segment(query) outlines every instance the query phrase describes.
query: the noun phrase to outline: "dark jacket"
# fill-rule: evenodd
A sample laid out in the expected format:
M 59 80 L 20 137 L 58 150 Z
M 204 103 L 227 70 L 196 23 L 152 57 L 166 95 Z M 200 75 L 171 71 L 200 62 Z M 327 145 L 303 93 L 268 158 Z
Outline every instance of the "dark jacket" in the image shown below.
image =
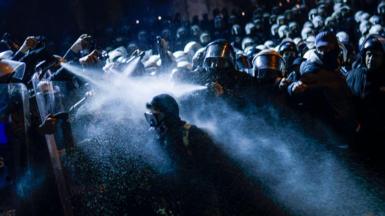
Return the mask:
M 263 193 L 261 188 L 246 177 L 236 162 L 228 158 L 224 153 L 205 131 L 193 125 L 190 125 L 182 121 L 176 128 L 172 129 L 174 134 L 162 141 L 167 152 L 176 163 L 180 177 L 179 180 L 183 183 L 176 183 L 174 187 L 182 191 L 183 197 L 182 203 L 187 202 L 181 207 L 188 211 L 183 215 L 284 215 L 278 206 L 276 205 Z
M 300 94 L 295 94 L 292 92 L 294 83 L 288 87 L 289 94 L 293 96 L 294 99 L 304 104 L 305 109 L 325 120 L 330 122 L 338 128 L 344 128 L 349 131 L 354 131 L 357 125 L 354 116 L 354 110 L 352 100 L 352 96 L 349 88 L 346 83 L 345 78 L 336 70 L 330 70 L 320 59 L 316 54 L 315 54 L 306 61 L 301 64 L 299 80 L 308 86 L 305 92 Z
M 357 108 L 358 118 L 361 124 L 363 130 L 373 130 L 385 132 L 385 112 L 384 114 L 385 106 L 385 75 L 383 74 L 383 70 L 376 72 L 369 72 L 366 68 L 362 66 L 352 70 L 349 74 L 347 78 L 347 83 L 351 90 L 354 96 L 354 101 Z
M 35 72 L 35 68 L 38 63 L 52 56 L 48 50 L 44 48 L 38 48 L 40 49 L 35 49 L 30 51 L 29 53 L 24 55 L 20 52 L 15 55 L 12 60 L 15 60 L 23 62 L 26 64 L 26 67 L 24 75 L 22 79 L 22 83 L 26 84 L 30 81 L 32 77 Z

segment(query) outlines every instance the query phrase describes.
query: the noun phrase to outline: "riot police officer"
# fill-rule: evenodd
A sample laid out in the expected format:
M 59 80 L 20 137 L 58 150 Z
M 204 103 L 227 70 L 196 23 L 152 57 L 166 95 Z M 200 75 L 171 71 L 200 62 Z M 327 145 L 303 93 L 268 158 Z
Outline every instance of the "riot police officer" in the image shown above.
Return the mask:
M 282 57 L 284 59 L 286 68 L 285 67 L 285 72 L 287 72 L 288 73 L 283 75 L 285 76 L 286 78 L 291 71 L 292 73 L 292 68 L 294 60 L 297 58 L 298 58 L 298 51 L 296 46 L 294 42 L 290 40 L 285 40 L 281 42 L 281 43 L 278 47 L 278 52 Z
M 273 50 L 269 49 L 270 50 L 264 50 L 255 55 L 252 62 L 253 62 L 253 70 L 254 74 L 253 75 L 258 81 L 258 83 L 263 84 L 276 84 L 283 76 L 283 75 L 285 68 L 285 64 L 284 60 L 281 55 L 277 52 Z
M 214 91 L 215 96 L 235 99 L 242 104 L 242 100 L 248 98 L 247 94 L 254 91 L 249 90 L 254 87 L 254 79 L 250 75 L 237 71 L 236 55 L 230 43 L 225 40 L 221 39 L 212 42 L 206 46 L 203 59 L 202 70 L 199 72 L 200 76 L 200 84 L 208 85 L 209 89 Z

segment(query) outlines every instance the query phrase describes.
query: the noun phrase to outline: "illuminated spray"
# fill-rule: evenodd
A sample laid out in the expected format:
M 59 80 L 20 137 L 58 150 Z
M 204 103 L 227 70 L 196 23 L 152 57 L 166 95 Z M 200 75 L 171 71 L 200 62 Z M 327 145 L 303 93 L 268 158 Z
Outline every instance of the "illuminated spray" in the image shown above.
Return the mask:
M 365 188 L 370 186 L 365 178 L 352 174 L 345 163 L 324 148 L 324 144 L 298 131 L 299 127 L 289 122 L 281 122 L 279 117 L 266 120 L 265 116 L 275 116 L 269 111 L 251 108 L 252 115 L 244 115 L 230 108 L 224 103 L 208 103 L 203 104 L 197 101 L 192 107 L 181 107 L 182 117 L 197 125 L 208 129 L 220 147 L 224 149 L 229 155 L 240 163 L 247 174 L 257 179 L 271 192 L 273 197 L 298 215 L 360 215 L 380 213 L 384 212 L 382 202 L 377 197 L 375 193 L 370 192 Z M 63 64 L 66 69 L 98 86 L 96 95 L 80 109 L 74 122 L 74 130 L 78 137 L 93 139 L 93 142 L 80 142 L 79 145 L 87 155 L 95 161 L 99 170 L 103 170 L 104 174 L 112 176 L 120 175 L 129 168 L 120 169 L 116 168 L 117 158 L 121 158 L 129 164 L 139 164 L 133 161 L 140 160 L 159 170 L 167 172 L 172 166 L 167 156 L 152 140 L 147 131 L 148 127 L 143 117 L 146 103 L 154 96 L 161 93 L 170 93 L 183 101 L 185 96 L 192 92 L 205 89 L 203 86 L 170 83 L 167 77 L 127 78 L 134 66 L 129 64 L 123 73 L 116 73 L 109 77 L 105 77 L 99 72 L 88 70 L 83 70 L 79 67 Z M 93 120 L 83 125 L 82 117 L 92 114 Z M 333 142 L 334 137 L 330 137 L 326 142 Z M 139 165 L 132 169 L 140 169 Z
M 209 130 L 219 146 L 223 149 L 234 159 L 240 163 L 245 173 L 254 177 L 271 192 L 272 197 L 285 205 L 297 215 L 364 215 L 370 213 L 385 213 L 383 202 L 372 185 L 366 177 L 353 174 L 349 169 L 350 164 L 344 161 L 345 157 L 339 158 L 324 146 L 334 141 L 336 137 L 330 137 L 323 142 L 306 135 L 301 131 L 301 127 L 291 122 L 285 121 L 271 108 L 253 108 L 247 113 L 255 113 L 247 115 L 238 112 L 230 108 L 223 103 L 198 104 L 194 109 L 200 114 L 191 115 L 188 111 L 184 114 L 189 121 L 205 127 Z M 331 133 L 320 124 L 314 123 L 311 128 L 322 133 Z M 207 113 L 203 119 L 201 113 Z M 372 188 L 370 192 L 367 188 Z
M 109 156 L 110 148 L 121 148 L 126 150 L 128 156 L 134 153 L 141 154 L 151 154 L 148 158 L 146 162 L 153 160 L 164 160 L 164 156 L 156 145 L 153 145 L 151 136 L 149 136 L 148 127 L 143 115 L 146 110 L 145 105 L 148 102 L 155 96 L 161 93 L 168 93 L 178 98 L 184 95 L 197 91 L 206 89 L 205 86 L 178 83 L 174 83 L 170 81 L 169 77 L 144 77 L 132 78 L 128 76 L 134 69 L 140 58 L 132 60 L 121 72 L 114 72 L 107 75 L 100 71 L 81 67 L 64 63 L 62 66 L 69 71 L 77 76 L 89 81 L 95 88 L 94 96 L 77 111 L 73 129 L 78 142 L 83 140 L 78 137 L 87 138 L 94 138 L 103 143 L 103 145 L 98 146 L 94 144 L 89 146 L 88 152 L 99 156 L 95 158 L 105 158 Z M 86 128 L 82 122 L 77 120 L 91 114 L 93 115 L 93 121 L 98 123 L 89 122 Z M 163 164 L 158 161 L 152 162 L 157 166 Z M 161 168 L 170 169 L 165 166 Z

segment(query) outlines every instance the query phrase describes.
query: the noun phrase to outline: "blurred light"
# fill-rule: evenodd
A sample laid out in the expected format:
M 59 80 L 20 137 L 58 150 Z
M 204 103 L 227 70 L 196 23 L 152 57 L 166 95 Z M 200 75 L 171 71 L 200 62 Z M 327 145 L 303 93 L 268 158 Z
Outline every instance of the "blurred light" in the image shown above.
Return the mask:
M 158 19 L 159 21 L 163 19 L 162 18 L 161 16 L 158 16 Z
M 242 12 L 241 15 L 244 16 L 246 15 L 245 12 Z
M 136 20 L 136 24 L 139 24 L 141 22 L 138 20 Z

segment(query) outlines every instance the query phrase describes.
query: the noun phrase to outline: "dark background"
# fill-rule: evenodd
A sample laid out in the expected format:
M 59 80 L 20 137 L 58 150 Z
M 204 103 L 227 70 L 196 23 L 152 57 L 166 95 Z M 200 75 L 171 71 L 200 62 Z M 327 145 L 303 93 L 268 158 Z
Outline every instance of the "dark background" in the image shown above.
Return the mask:
M 263 1 L 259 0 L 0 0 L 1 33 L 7 31 L 12 33 L 25 35 L 27 33 L 32 34 L 59 35 L 64 33 L 94 32 L 109 26 L 125 24 L 128 25 L 134 25 L 136 19 L 156 19 L 157 15 L 168 16 L 174 15 L 175 11 L 179 11 L 185 16 L 185 11 L 180 11 L 184 9 L 186 2 L 193 4 L 198 1 L 207 2 L 210 12 L 215 6 L 222 5 L 235 5 L 240 8 L 250 8 L 250 5 L 254 5 L 258 3 L 265 4 L 280 1 L 278 0 Z
M 156 22 L 150 26 L 145 23 L 154 23 L 154 20 L 160 15 L 164 18 L 163 21 L 167 18 L 172 19 L 176 12 L 180 12 L 183 18 L 187 18 L 188 10 L 184 4 L 193 4 L 198 1 L 207 3 L 207 9 L 200 14 L 207 13 L 211 14 L 212 9 L 219 6 L 234 7 L 250 11 L 257 5 L 267 5 L 267 8 L 278 5 L 280 1 L 284 3 L 288 0 L 179 0 L 0 0 L 0 34 L 7 32 L 11 33 L 13 37 L 22 40 L 29 35 L 43 35 L 57 42 L 65 36 L 71 36 L 70 41 L 78 37 L 80 33 L 99 34 L 108 31 L 112 28 L 127 26 L 126 31 L 131 32 L 138 28 L 157 28 Z M 371 5 L 376 6 L 378 0 L 351 0 L 353 8 L 370 10 Z M 305 2 L 310 7 L 316 0 L 295 0 L 298 2 Z M 141 21 L 140 25 L 134 24 L 137 19 Z M 189 8 L 195 12 L 201 9 Z

